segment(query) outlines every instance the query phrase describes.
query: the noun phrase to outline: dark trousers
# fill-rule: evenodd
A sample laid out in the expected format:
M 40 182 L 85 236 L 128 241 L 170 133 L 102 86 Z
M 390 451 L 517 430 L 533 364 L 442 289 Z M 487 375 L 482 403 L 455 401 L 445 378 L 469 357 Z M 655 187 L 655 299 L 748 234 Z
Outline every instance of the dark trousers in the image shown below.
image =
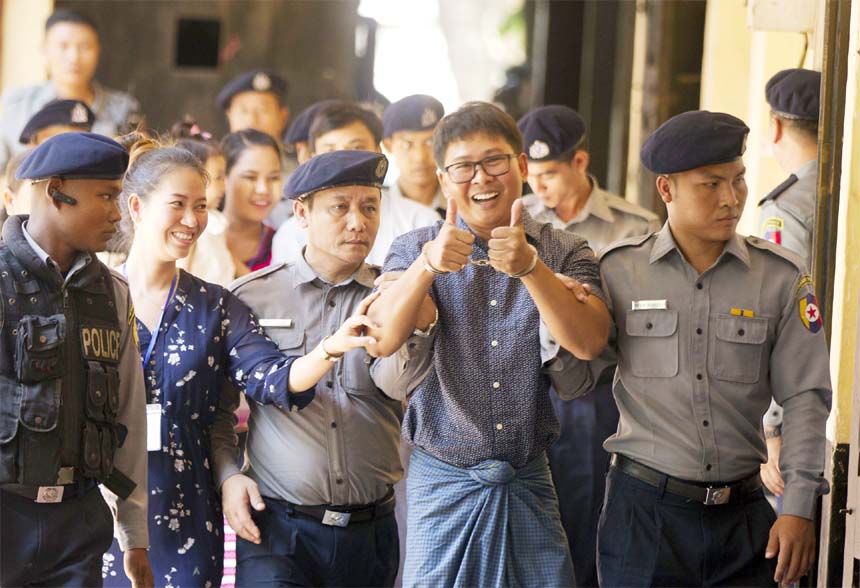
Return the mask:
M 113 532 L 113 520 L 109 509 L 96 486 L 80 495 L 59 503 L 43 504 L 6 491 L 0 491 L 0 585 L 7 587 L 37 586 L 44 587 L 102 587 L 102 555 L 110 548 Z
M 770 529 L 776 518 L 761 489 L 736 503 L 716 506 L 708 506 L 668 493 L 612 468 L 608 476 L 605 501 L 599 523 L 598 540 L 598 563 L 600 587 L 675 586 L 774 586 L 776 559 L 766 560 L 764 556 Z
M 583 587 L 597 586 L 596 552 L 597 548 L 597 530 L 610 456 L 602 447 L 603 442 L 616 431 L 619 415 L 611 390 L 611 370 L 607 370 L 609 376 L 588 395 L 565 402 L 552 393 L 551 398 L 561 426 L 561 436 L 548 452 L 549 462 L 558 497 L 562 524 L 566 533 L 574 567 L 577 585 Z
M 282 502 L 265 498 L 266 508 L 263 512 L 253 512 L 253 518 L 261 533 L 261 544 L 257 545 L 237 537 L 237 564 L 236 587 L 347 586 L 392 586 L 398 569 L 399 555 L 397 525 L 393 513 L 371 521 L 351 524 L 345 527 L 328 526 L 294 511 Z

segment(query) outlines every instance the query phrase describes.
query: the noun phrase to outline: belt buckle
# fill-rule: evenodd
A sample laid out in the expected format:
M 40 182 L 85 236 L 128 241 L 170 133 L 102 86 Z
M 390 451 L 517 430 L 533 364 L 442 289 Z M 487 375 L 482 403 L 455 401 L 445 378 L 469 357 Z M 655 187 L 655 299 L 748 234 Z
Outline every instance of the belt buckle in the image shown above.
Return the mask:
M 347 513 L 335 511 L 326 510 L 322 520 L 322 524 L 330 526 L 343 527 L 348 526 L 351 515 L 351 513 Z
M 706 487 L 706 496 L 704 502 L 705 505 L 722 505 L 728 503 L 731 495 L 732 488 L 725 485 L 725 487 Z
M 40 503 L 61 503 L 64 491 L 64 486 L 42 486 L 38 488 L 37 495 L 35 502 Z

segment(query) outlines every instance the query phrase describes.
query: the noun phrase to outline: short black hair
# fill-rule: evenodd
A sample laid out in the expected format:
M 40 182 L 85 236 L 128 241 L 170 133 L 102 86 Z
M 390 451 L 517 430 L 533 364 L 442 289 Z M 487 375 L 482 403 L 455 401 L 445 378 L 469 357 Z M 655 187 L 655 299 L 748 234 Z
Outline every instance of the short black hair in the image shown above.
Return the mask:
M 73 10 L 67 9 L 57 9 L 49 16 L 45 23 L 45 30 L 46 34 L 55 24 L 68 23 L 84 25 L 92 29 L 94 33 L 98 36 L 99 32 L 95 22 L 89 16 Z
M 817 141 L 818 137 L 818 120 L 795 118 L 771 109 L 771 115 L 779 119 L 783 125 L 794 130 L 810 139 Z
M 456 111 L 443 117 L 435 129 L 433 136 L 433 157 L 440 170 L 444 164 L 444 156 L 450 143 L 475 134 L 484 134 L 501 137 L 510 145 L 516 155 L 523 151 L 523 139 L 515 120 L 508 114 L 496 106 L 486 102 L 472 101 L 464 104 Z
M 316 140 L 324 134 L 347 126 L 355 122 L 360 122 L 370 131 L 377 145 L 383 140 L 383 124 L 379 117 L 374 113 L 350 101 L 336 101 L 326 106 L 315 114 L 309 133 L 309 141 L 312 151 L 315 151 Z

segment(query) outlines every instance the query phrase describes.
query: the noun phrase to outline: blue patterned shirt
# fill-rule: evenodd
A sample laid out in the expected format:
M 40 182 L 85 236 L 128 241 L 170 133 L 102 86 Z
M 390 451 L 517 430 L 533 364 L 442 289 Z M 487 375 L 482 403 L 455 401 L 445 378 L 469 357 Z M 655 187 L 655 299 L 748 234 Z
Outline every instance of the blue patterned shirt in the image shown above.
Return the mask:
M 487 459 L 502 460 L 520 468 L 540 454 L 558 437 L 559 427 L 549 396 L 550 383 L 541 354 L 540 319 L 538 310 L 522 281 L 488 267 L 469 264 L 463 271 L 437 276 L 430 292 L 440 312 L 432 349 L 432 367 L 423 383 L 418 386 L 410 398 L 403 424 L 403 438 L 438 458 L 457 467 L 469 467 Z M 524 228 L 528 242 L 536 247 L 543 262 L 556 273 L 562 273 L 592 286 L 592 292 L 603 300 L 597 261 L 585 240 L 571 233 L 555 229 L 549 224 L 540 224 L 524 212 Z M 393 243 L 384 267 L 385 272 L 406 270 L 419 256 L 423 245 L 437 236 L 442 225 L 441 221 L 432 226 L 415 230 L 400 237 Z M 476 237 L 471 256 L 472 260 L 487 259 L 487 243 Z M 470 230 L 461 219 L 457 219 L 460 229 Z

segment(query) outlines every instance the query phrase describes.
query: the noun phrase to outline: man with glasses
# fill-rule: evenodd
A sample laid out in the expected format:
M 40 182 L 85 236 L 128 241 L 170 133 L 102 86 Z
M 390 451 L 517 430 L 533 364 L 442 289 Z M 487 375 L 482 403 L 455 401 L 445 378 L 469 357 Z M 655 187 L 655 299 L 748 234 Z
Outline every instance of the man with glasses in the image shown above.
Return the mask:
M 368 313 L 380 327 L 371 331 L 379 344 L 371 350 L 378 355 L 403 354 L 405 369 L 418 374 L 422 363 L 428 365 L 427 377 L 407 383 L 376 373 L 377 384 L 389 394 L 413 389 L 404 418 L 403 436 L 414 447 L 407 484 L 409 511 L 404 585 L 453 586 L 549 585 L 564 586 L 573 584 L 573 571 L 545 452 L 558 435 L 558 424 L 548 395 L 551 384 L 565 398 L 591 383 L 573 356 L 589 359 L 601 353 L 607 341 L 609 321 L 593 252 L 582 239 L 533 220 L 522 208 L 521 191 L 528 164 L 515 120 L 493 105 L 473 101 L 442 119 L 434 132 L 433 151 L 447 205 L 446 221 L 405 234 L 394 242 L 383 270 L 403 273 L 385 288 Z M 438 308 L 438 318 L 429 329 L 413 334 L 422 305 L 428 292 Z M 556 276 L 557 271 L 591 287 L 593 296 L 573 295 Z

